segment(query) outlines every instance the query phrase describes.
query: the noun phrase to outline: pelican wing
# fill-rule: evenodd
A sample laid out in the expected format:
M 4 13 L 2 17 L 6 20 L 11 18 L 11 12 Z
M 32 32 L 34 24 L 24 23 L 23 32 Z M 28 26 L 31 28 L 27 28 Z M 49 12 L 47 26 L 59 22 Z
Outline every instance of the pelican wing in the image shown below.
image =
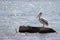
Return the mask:
M 40 18 L 40 22 L 44 24 L 48 25 L 48 21 L 42 18 Z

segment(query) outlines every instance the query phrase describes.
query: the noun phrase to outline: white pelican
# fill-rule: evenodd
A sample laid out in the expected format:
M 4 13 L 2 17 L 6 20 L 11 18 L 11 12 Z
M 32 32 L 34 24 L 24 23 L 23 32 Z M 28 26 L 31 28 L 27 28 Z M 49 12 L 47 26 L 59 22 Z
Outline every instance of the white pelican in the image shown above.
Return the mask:
M 41 19 L 42 13 L 43 12 L 40 12 L 37 17 L 39 17 L 39 20 L 43 25 L 44 28 L 44 25 L 48 26 L 48 21 L 42 18 Z

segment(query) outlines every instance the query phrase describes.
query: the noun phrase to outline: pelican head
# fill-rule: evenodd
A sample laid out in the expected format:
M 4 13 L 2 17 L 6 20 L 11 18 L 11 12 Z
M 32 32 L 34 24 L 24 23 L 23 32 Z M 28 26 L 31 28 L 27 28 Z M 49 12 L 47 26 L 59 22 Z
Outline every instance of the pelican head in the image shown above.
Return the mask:
M 40 12 L 37 17 L 41 17 L 42 16 L 42 12 Z
M 39 15 L 40 17 L 42 14 L 42 12 L 40 12 Z

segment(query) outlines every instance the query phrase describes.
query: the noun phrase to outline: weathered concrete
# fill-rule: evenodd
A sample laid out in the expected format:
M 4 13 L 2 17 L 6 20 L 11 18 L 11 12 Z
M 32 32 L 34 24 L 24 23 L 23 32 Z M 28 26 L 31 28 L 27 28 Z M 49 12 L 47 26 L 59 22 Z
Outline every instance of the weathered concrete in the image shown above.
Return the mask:
M 39 27 L 27 26 L 20 26 L 19 28 L 19 32 L 24 32 L 35 33 L 39 32 L 40 33 L 52 33 L 57 32 L 55 30 L 51 28 Z

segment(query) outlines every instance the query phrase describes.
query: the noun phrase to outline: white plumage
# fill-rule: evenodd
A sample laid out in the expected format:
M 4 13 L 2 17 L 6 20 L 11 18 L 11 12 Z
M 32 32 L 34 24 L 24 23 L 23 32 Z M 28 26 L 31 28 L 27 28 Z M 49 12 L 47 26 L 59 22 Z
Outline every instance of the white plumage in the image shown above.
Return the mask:
M 42 12 L 41 12 L 38 14 L 39 20 L 43 25 L 43 28 L 45 24 L 46 25 L 48 26 L 48 21 L 42 18 L 41 19 Z

